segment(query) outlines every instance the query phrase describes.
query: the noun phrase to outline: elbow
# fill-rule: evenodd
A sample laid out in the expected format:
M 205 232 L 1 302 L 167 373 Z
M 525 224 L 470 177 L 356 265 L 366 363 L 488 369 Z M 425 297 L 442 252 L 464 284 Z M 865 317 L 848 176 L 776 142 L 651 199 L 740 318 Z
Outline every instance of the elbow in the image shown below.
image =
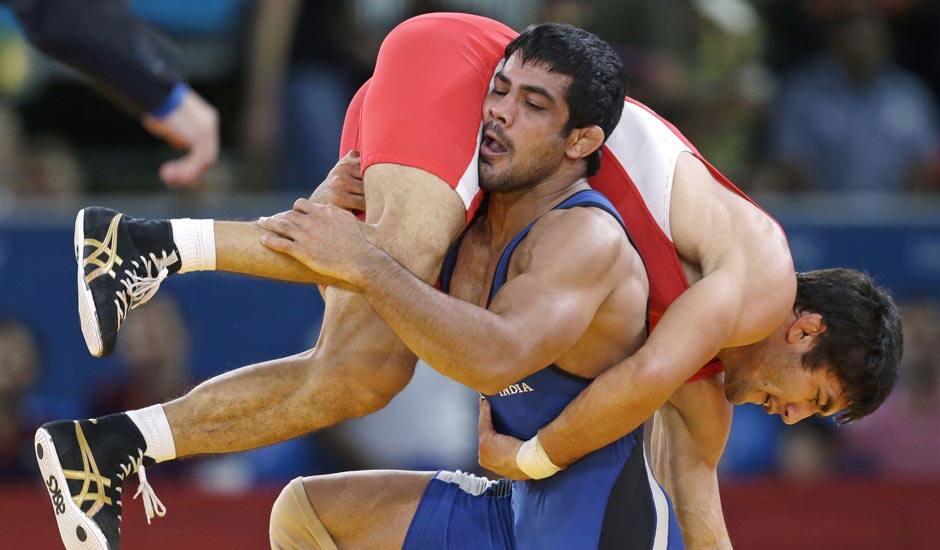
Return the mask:
M 512 366 L 504 363 L 490 363 L 492 368 L 488 369 L 486 373 L 480 373 L 482 374 L 476 382 L 475 389 L 480 392 L 487 395 L 495 395 L 512 384 L 518 381 L 518 377 L 507 375 L 507 369 Z
M 529 364 L 534 356 L 533 352 L 524 346 L 514 342 L 509 342 L 504 345 L 496 345 L 487 347 L 476 364 L 480 369 L 477 384 L 473 387 L 482 393 L 489 395 L 495 394 L 518 382 L 528 374 L 540 368 Z
M 498 383 L 494 383 L 491 381 L 482 381 L 473 388 L 481 394 L 488 395 L 495 395 L 502 391 L 506 386 Z
M 445 363 L 428 361 L 424 358 L 428 365 L 443 375 L 477 392 L 488 395 L 494 395 L 512 382 L 505 382 L 504 377 L 499 374 L 500 364 L 492 362 L 490 358 L 470 356 L 459 362 L 450 361 Z
M 503 390 L 517 383 L 529 373 L 533 372 L 537 367 L 531 368 L 520 360 L 510 359 L 504 359 L 488 363 L 489 367 L 478 382 L 478 391 L 488 395 L 492 395 L 497 394 Z
M 674 366 L 642 348 L 632 357 L 636 363 L 631 374 L 636 382 L 636 387 L 647 393 L 652 397 L 665 403 L 673 392 L 684 380 L 682 373 L 677 373 Z

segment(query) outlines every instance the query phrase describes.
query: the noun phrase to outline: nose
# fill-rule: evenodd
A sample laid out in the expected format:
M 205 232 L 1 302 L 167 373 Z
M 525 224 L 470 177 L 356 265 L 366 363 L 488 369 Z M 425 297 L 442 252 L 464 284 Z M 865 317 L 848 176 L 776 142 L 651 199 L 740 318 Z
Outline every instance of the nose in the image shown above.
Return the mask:
M 797 423 L 812 415 L 813 413 L 813 406 L 806 404 L 787 404 L 781 413 L 782 420 L 788 425 L 792 425 Z
M 508 94 L 503 96 L 496 96 L 491 98 L 488 108 L 491 119 L 492 120 L 500 122 L 503 126 L 509 126 L 511 121 L 511 112 L 510 105 L 508 101 Z

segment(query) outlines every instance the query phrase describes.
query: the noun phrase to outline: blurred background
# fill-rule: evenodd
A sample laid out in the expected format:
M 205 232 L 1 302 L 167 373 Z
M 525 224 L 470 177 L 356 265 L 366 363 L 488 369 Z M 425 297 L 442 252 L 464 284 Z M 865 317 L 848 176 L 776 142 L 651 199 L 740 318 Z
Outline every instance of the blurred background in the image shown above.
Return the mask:
M 450 0 L 267 0 L 132 0 L 135 12 L 178 44 L 191 86 L 220 111 L 222 148 L 219 162 L 195 190 L 169 191 L 158 178 L 159 165 L 176 154 L 69 70 L 45 58 L 24 41 L 15 18 L 0 6 L 0 289 L 0 547 L 57 548 L 59 543 L 32 460 L 32 433 L 39 424 L 53 418 L 92 416 L 166 401 L 216 373 L 309 348 L 316 340 L 323 306 L 316 289 L 215 274 L 168 280 L 159 297 L 130 316 L 114 357 L 95 361 L 86 352 L 77 322 L 71 232 L 76 209 L 98 203 L 144 217 L 208 217 L 246 219 L 280 210 L 313 190 L 334 164 L 346 102 L 370 73 L 379 44 L 389 29 L 409 16 L 428 11 L 463 11 L 488 15 L 519 29 L 532 22 L 563 21 L 587 28 L 613 44 L 625 62 L 629 93 L 675 123 L 712 162 L 785 225 L 799 270 L 845 265 L 868 271 L 903 303 L 906 346 L 901 384 L 881 410 L 855 425 L 838 427 L 827 421 L 808 421 L 790 429 L 755 406 L 738 407 L 722 468 L 722 496 L 732 538 L 737 548 L 935 548 L 940 531 L 940 356 L 940 3 L 929 0 Z M 146 528 L 138 503 L 125 502 L 125 542 L 131 548 L 265 547 L 268 508 L 282 485 L 294 476 L 360 468 L 475 468 L 475 394 L 420 366 L 410 387 L 379 414 L 294 441 L 244 454 L 189 460 L 153 468 L 148 473 L 170 514 Z

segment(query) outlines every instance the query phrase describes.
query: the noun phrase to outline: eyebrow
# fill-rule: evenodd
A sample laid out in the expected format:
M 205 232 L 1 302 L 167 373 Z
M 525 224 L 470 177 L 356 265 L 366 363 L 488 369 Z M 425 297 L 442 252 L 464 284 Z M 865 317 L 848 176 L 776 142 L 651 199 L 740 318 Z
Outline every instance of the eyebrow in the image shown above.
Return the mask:
M 544 96 L 547 100 L 553 103 L 556 102 L 555 98 L 548 90 L 543 87 L 525 84 L 520 84 L 519 88 L 529 93 L 532 93 Z M 507 77 L 506 77 L 502 71 L 498 71 L 494 77 L 508 85 L 512 85 L 512 81 Z

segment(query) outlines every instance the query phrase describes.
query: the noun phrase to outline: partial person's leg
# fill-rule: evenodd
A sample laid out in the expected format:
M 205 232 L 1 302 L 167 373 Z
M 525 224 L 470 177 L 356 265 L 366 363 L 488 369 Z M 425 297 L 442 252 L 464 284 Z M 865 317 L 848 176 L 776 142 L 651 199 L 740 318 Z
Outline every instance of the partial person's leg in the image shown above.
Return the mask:
M 465 548 L 477 550 L 505 550 L 516 546 L 513 528 L 512 487 L 510 480 L 494 481 L 461 472 L 442 471 L 435 474 L 401 471 L 365 471 L 314 477 L 294 480 L 281 494 L 273 507 L 269 530 L 272 548 L 282 550 L 301 548 L 328 549 L 372 549 L 393 548 L 414 549 Z
M 254 222 L 229 222 L 216 220 L 213 225 L 215 245 L 214 270 L 292 282 L 319 284 L 331 284 L 330 280 L 311 270 L 290 256 L 276 253 L 260 244 L 260 237 L 268 232 Z M 360 149 L 360 124 L 365 96 L 369 86 L 369 81 L 360 88 L 351 101 L 348 107 L 342 134 L 341 150 L 345 152 Z M 316 201 L 316 191 L 311 198 Z
M 147 517 L 162 516 L 165 510 L 145 480 L 143 467 L 180 456 L 239 451 L 285 440 L 349 418 L 366 414 L 384 406 L 410 379 L 416 359 L 371 309 L 361 296 L 330 287 L 325 294 L 326 307 L 319 343 L 314 350 L 293 357 L 246 367 L 205 382 L 185 396 L 170 403 L 90 420 L 51 422 L 37 430 L 35 452 L 43 480 L 48 489 L 60 535 L 69 550 L 116 547 L 118 541 L 123 483 L 130 474 L 140 472 Z M 377 165 L 366 171 L 367 217 L 370 239 L 428 282 L 437 275 L 445 251 L 465 223 L 464 205 L 455 192 L 434 176 L 413 168 Z
M 410 524 L 429 482 L 436 474 L 429 472 L 390 471 L 361 471 L 295 479 L 286 486 L 273 505 L 269 525 L 270 542 L 273 550 L 290 550 L 313 549 L 317 550 L 402 548 Z
M 269 232 L 255 222 L 214 220 L 214 227 L 216 264 L 214 270 L 288 282 L 315 284 L 331 284 L 335 282 L 315 272 L 293 258 L 270 250 L 262 245 L 260 241 L 262 235 Z M 288 209 L 290 205 L 286 205 L 284 209 Z
M 326 307 L 319 340 L 315 349 L 292 357 L 245 367 L 206 381 L 185 396 L 164 406 L 178 456 L 238 451 L 285 440 L 383 407 L 410 379 L 416 358 L 359 295 L 329 287 L 325 294 Z M 367 170 L 365 181 L 368 208 L 367 219 L 371 240 L 429 283 L 437 276 L 444 253 L 464 225 L 464 207 L 456 193 L 440 179 L 418 169 L 392 165 L 374 165 Z
M 195 271 L 224 271 L 291 282 L 346 286 L 344 282 L 339 282 L 315 273 L 289 256 L 276 253 L 264 247 L 259 240 L 267 232 L 254 222 L 233 222 L 203 219 L 138 220 L 108 208 L 90 207 L 80 211 L 76 217 L 74 239 L 75 254 L 78 265 L 78 307 L 82 330 L 89 352 L 96 357 L 106 356 L 113 351 L 124 319 L 131 311 L 153 298 L 164 278 Z M 370 85 L 366 82 L 350 103 L 343 135 L 345 150 L 360 149 L 359 129 L 365 95 Z M 340 186 L 322 194 L 315 192 L 312 199 L 330 203 L 336 198 L 342 208 L 354 204 L 361 209 L 359 200 L 351 201 L 344 194 L 353 194 Z M 335 170 L 349 173 L 348 159 L 341 159 Z M 326 177 L 331 183 L 344 181 L 332 173 Z M 468 128 L 467 133 L 471 135 L 475 128 Z
M 445 252 L 465 224 L 466 212 L 478 195 L 477 166 L 478 141 L 482 102 L 494 67 L 512 31 L 486 18 L 445 14 L 415 18 L 397 27 L 384 41 L 372 80 L 355 96 L 348 113 L 341 149 L 357 147 L 362 151 L 368 237 L 428 283 L 437 276 Z M 410 380 L 416 358 L 373 311 L 363 297 L 330 287 L 325 294 L 326 308 L 317 349 L 293 358 L 247 367 L 208 381 L 164 408 L 178 455 L 236 451 L 276 442 L 380 409 Z M 463 67 L 479 40 L 489 41 L 488 60 L 482 67 Z M 445 110 L 452 119 L 428 124 L 427 101 Z M 456 33 L 450 25 L 483 30 L 479 35 Z M 428 55 L 430 42 L 437 44 L 434 55 Z M 408 168 L 407 162 L 427 169 Z M 412 77 L 400 78 L 404 70 Z
M 211 380 L 170 404 L 89 420 L 54 422 L 42 426 L 36 433 L 36 457 L 54 509 L 62 540 L 70 549 L 87 548 L 71 542 L 94 539 L 100 548 L 117 545 L 123 480 L 151 464 L 184 455 L 237 451 L 280 441 L 380 408 L 409 381 L 416 359 L 370 309 L 362 297 L 331 287 L 326 293 L 326 310 L 317 349 L 291 358 L 250 366 Z M 478 199 L 476 173 L 482 100 L 494 67 L 511 30 L 493 21 L 469 15 L 452 14 L 420 17 L 398 27 L 383 44 L 373 80 L 355 124 L 350 124 L 362 153 L 369 238 L 427 282 L 435 278 L 446 250 L 465 223 L 466 212 Z M 140 222 L 145 240 L 135 241 L 118 213 L 97 209 L 88 224 L 76 223 L 80 311 L 87 344 L 94 355 L 104 355 L 111 350 L 126 311 L 152 297 L 161 281 L 174 271 L 218 267 L 215 226 L 210 220 Z M 254 228 L 240 227 L 233 254 L 252 258 L 255 265 L 266 263 L 273 253 L 262 249 Z M 164 513 L 148 484 L 143 498 L 148 517 Z M 490 36 L 458 31 L 447 22 L 482 29 L 498 27 Z M 461 70 L 461 65 L 481 58 L 485 67 L 476 72 Z M 488 42 L 487 52 L 466 51 Z M 186 250 L 198 259 L 188 266 Z M 99 312 L 111 316 L 103 324 Z

